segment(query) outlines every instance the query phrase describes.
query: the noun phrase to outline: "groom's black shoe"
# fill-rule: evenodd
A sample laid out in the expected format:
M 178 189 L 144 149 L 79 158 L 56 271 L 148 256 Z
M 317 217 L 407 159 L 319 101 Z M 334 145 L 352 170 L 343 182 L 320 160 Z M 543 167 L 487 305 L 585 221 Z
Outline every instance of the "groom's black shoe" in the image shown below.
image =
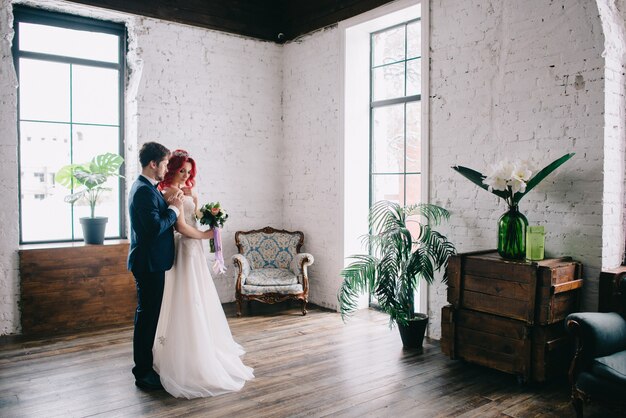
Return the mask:
M 135 382 L 136 386 L 144 390 L 159 390 L 164 389 L 160 382 L 160 378 L 158 374 L 154 371 L 150 371 L 149 373 L 141 378 L 137 378 Z

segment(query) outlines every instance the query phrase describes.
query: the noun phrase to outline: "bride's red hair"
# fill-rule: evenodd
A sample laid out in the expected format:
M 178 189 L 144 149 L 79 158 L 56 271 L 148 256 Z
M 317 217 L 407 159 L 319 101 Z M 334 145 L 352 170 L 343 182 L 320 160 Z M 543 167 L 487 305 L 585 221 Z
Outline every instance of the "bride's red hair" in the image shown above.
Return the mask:
M 167 166 L 167 171 L 163 179 L 159 184 L 159 189 L 162 190 L 172 185 L 174 177 L 184 165 L 187 162 L 191 164 L 191 169 L 188 178 L 185 183 L 186 186 L 191 188 L 195 186 L 196 164 L 194 159 L 190 157 L 187 151 L 178 149 L 173 151 Z

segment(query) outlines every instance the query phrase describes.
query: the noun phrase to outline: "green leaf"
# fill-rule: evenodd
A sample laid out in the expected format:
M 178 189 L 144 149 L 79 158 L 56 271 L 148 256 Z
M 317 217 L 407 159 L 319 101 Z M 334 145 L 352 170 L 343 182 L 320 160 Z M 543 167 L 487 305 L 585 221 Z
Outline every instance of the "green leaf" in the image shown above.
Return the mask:
M 434 271 L 446 267 L 449 254 L 454 253 L 454 248 L 444 236 L 433 230 L 432 226 L 450 217 L 448 211 L 436 205 L 416 205 L 405 207 L 391 201 L 380 201 L 371 206 L 369 216 L 370 233 L 364 237 L 372 253 L 353 256 L 355 260 L 341 271 L 343 281 L 338 294 L 338 299 L 343 321 L 357 308 L 359 295 L 369 292 L 375 295 L 382 310 L 390 316 L 390 325 L 395 322 L 404 323 L 413 317 L 414 310 L 413 293 L 421 278 L 430 283 L 434 280 Z M 419 220 L 409 218 L 413 215 L 422 215 L 429 223 L 422 224 Z M 409 221 L 417 227 L 410 229 L 406 226 Z M 411 232 L 417 230 L 418 236 L 414 237 Z
M 92 209 L 92 217 L 93 215 L 93 210 L 97 202 L 100 192 L 109 189 L 102 186 L 108 178 L 113 176 L 122 177 L 118 172 L 124 160 L 120 155 L 112 153 L 105 153 L 94 157 L 90 162 L 83 164 L 71 164 L 63 167 L 55 174 L 55 182 L 76 192 L 67 196 L 63 199 L 71 204 L 84 197 L 89 203 Z M 84 190 L 76 191 L 75 189 L 83 185 Z
M 55 175 L 55 183 L 59 184 L 65 187 L 70 188 L 74 187 L 77 185 L 73 174 L 75 169 L 82 167 L 82 165 L 78 164 L 70 164 L 72 165 L 67 165 L 61 168 Z
M 83 185 L 88 189 L 92 189 L 106 182 L 108 177 L 104 174 L 93 172 L 86 171 L 82 168 L 78 168 L 74 170 L 74 175 L 78 182 Z
M 482 174 L 472 169 L 466 167 L 460 166 L 455 166 L 451 168 L 459 173 L 478 186 L 506 200 L 509 196 L 509 192 L 500 190 L 489 190 L 489 187 L 482 181 L 487 177 Z
M 65 196 L 64 201 L 67 203 L 73 204 L 87 194 L 87 190 L 85 190 Z
M 112 153 L 106 153 L 94 157 L 91 162 L 90 167 L 92 174 L 101 174 L 107 176 L 119 176 L 118 171 L 124 160 L 120 155 Z
M 546 177 L 563 164 L 575 155 L 575 153 L 568 153 L 554 161 L 544 168 L 531 178 L 527 184 L 525 192 L 521 193 L 521 192 L 516 193 L 514 197 L 514 203 L 518 203 L 522 197 L 530 191 L 542 181 Z

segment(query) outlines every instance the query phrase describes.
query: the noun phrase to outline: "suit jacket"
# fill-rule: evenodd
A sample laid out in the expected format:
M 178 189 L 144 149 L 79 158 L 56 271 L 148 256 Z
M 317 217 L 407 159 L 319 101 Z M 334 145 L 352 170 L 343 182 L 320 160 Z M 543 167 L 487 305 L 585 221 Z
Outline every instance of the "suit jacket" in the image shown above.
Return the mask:
M 132 186 L 129 197 L 130 231 L 130 245 L 128 259 L 128 269 L 134 272 L 155 272 L 168 270 L 172 267 L 175 253 L 174 244 L 173 226 L 176 222 L 177 216 L 173 210 L 168 209 L 168 205 L 160 192 L 141 174 Z

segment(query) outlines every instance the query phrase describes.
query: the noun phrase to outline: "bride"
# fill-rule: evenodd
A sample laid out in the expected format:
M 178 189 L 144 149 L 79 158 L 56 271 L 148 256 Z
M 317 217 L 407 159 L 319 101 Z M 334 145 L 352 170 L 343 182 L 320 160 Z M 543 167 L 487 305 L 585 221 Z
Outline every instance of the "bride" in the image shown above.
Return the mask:
M 165 289 L 153 348 L 154 368 L 160 375 L 161 383 L 167 392 L 176 397 L 192 398 L 212 396 L 241 389 L 246 381 L 254 377 L 251 368 L 244 365 L 240 358 L 244 351 L 233 339 L 204 255 L 202 240 L 212 237 L 212 231 L 197 230 L 196 215 L 198 211 L 197 194 L 192 190 L 195 184 L 196 164 L 186 151 L 176 149 L 170 158 L 165 176 L 158 188 L 164 191 L 169 188 L 180 189 L 185 193 L 183 210 L 177 221 L 175 239 L 176 255 L 173 268 L 165 273 Z

